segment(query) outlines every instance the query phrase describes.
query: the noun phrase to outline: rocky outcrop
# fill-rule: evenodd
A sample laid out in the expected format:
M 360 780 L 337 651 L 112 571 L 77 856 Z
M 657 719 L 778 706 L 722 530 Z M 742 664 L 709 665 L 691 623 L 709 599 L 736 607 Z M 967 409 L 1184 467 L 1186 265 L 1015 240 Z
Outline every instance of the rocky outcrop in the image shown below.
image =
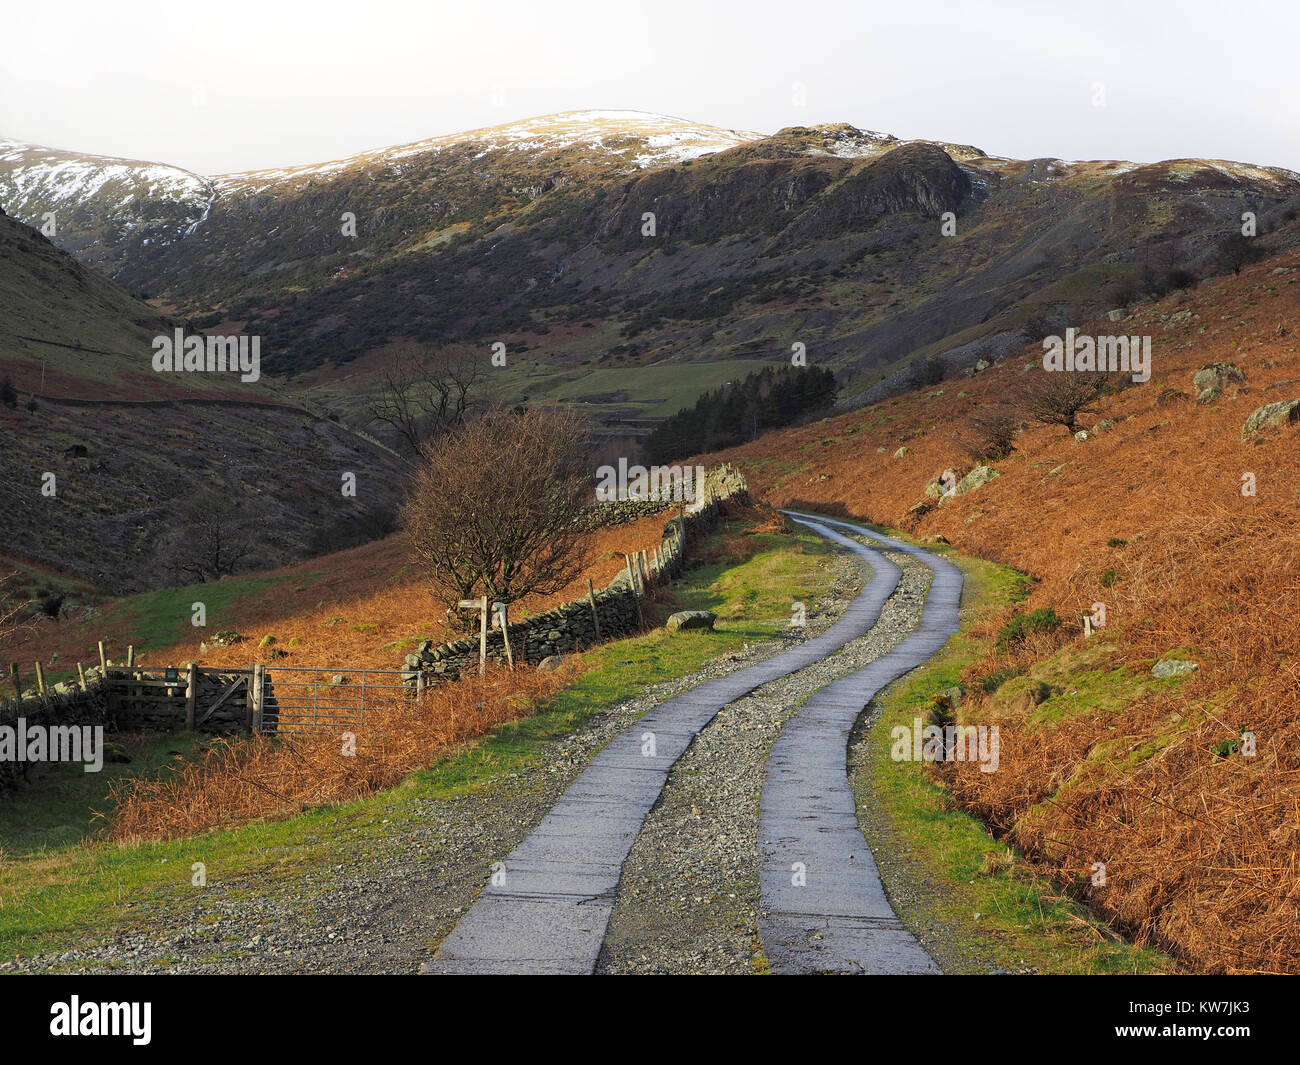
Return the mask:
M 939 499 L 940 506 L 955 497 L 967 494 L 984 486 L 1001 475 L 999 470 L 990 466 L 978 466 L 959 481 L 951 493 Z
M 1300 399 L 1274 403 L 1259 407 L 1248 417 L 1241 430 L 1241 439 L 1244 441 L 1250 437 L 1268 430 L 1283 428 L 1300 420 Z
M 1245 373 L 1232 363 L 1217 362 L 1203 367 L 1196 372 L 1193 379 L 1193 389 L 1198 396 L 1207 390 L 1216 388 L 1221 392 L 1232 384 L 1244 384 L 1246 380 Z

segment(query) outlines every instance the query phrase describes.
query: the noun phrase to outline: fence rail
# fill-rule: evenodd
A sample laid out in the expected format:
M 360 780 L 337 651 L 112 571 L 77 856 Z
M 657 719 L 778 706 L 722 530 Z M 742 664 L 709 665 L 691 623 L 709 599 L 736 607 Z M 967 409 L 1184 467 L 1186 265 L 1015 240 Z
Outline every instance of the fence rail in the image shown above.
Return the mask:
M 402 671 L 398 670 L 264 666 L 259 669 L 259 701 L 262 709 L 260 732 L 290 732 L 325 728 L 334 729 L 365 724 L 368 710 L 372 715 L 396 697 L 407 697 L 410 693 L 402 681 Z

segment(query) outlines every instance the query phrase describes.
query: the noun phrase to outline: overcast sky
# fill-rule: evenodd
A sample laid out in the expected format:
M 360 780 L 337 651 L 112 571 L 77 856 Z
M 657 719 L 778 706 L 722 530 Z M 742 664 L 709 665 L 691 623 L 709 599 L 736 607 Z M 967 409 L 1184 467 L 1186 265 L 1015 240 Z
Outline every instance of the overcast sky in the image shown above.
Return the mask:
M 897 135 L 958 141 L 1011 157 L 1118 158 L 1146 161 L 1188 156 L 1236 159 L 1300 169 L 1300 98 L 1296 61 L 1300 8 L 1288 0 L 1070 0 L 981 0 L 980 4 L 933 0 L 653 0 L 365 0 L 43 0 L 20 21 L 9 19 L 0 70 L 0 136 L 80 151 L 163 161 L 208 174 L 328 160 L 368 149 L 564 110 L 624 108 L 679 116 L 720 126 L 771 132 L 788 125 L 842 122 Z

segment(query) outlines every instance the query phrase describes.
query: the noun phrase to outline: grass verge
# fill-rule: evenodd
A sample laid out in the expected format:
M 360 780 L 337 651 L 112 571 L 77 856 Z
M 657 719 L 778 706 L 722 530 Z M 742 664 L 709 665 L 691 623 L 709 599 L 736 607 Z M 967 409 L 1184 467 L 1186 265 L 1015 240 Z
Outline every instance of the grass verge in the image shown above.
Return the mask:
M 872 845 L 886 888 L 902 922 L 923 940 L 943 969 L 951 973 L 1026 972 L 1069 974 L 1176 972 L 1176 964 L 1160 951 L 1127 943 L 1048 879 L 1033 872 L 1015 851 L 994 839 L 980 821 L 954 806 L 951 796 L 924 763 L 891 760 L 890 729 L 927 718 L 934 695 L 958 685 L 965 668 L 991 650 L 992 640 L 975 637 L 973 629 L 1026 595 L 1027 577 L 1010 568 L 956 553 L 951 548 L 927 545 L 927 549 L 943 555 L 962 570 L 965 580 L 958 632 L 934 658 L 885 689 L 860 721 L 851 744 L 849 768 L 861 822 Z M 880 530 L 906 540 L 897 530 Z

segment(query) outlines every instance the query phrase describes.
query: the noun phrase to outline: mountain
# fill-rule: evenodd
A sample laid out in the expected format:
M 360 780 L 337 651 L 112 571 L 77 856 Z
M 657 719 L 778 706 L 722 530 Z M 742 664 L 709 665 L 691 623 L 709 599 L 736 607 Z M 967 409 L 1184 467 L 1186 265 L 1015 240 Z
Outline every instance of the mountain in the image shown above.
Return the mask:
M 768 136 L 631 112 L 573 112 L 391 148 L 320 165 L 202 178 L 171 168 L 9 147 L 0 163 L 0 200 L 29 222 L 54 209 L 61 220 L 55 240 L 129 289 L 206 325 L 262 335 L 265 367 L 345 412 L 358 410 L 393 340 L 506 345 L 510 360 L 495 380 L 505 400 L 580 402 L 611 430 L 639 434 L 704 391 L 789 357 L 793 343 L 804 343 L 811 362 L 836 370 L 846 406 L 1013 350 L 1031 336 L 1213 272 L 1217 250 L 1249 210 L 1258 216 L 1261 244 L 1276 252 L 1297 242 L 1300 176 L 1280 168 L 1194 158 L 1144 165 L 1114 161 L 1013 160 L 953 142 L 904 140 L 843 124 L 790 128 Z M 940 235 L 943 213 L 956 215 L 956 235 Z

